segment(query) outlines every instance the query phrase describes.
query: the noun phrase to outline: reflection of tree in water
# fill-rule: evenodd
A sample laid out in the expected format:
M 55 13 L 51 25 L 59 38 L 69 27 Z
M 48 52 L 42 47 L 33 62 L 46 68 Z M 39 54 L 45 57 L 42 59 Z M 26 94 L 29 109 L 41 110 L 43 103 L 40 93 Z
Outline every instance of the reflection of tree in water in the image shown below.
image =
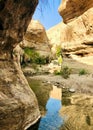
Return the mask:
M 60 130 L 61 125 L 62 127 L 63 121 L 60 115 L 59 116 L 59 111 L 62 106 L 61 104 L 61 100 L 56 99 L 52 98 L 50 98 L 47 103 L 46 107 L 47 111 L 46 116 L 43 117 L 40 122 L 39 129 L 37 130 Z

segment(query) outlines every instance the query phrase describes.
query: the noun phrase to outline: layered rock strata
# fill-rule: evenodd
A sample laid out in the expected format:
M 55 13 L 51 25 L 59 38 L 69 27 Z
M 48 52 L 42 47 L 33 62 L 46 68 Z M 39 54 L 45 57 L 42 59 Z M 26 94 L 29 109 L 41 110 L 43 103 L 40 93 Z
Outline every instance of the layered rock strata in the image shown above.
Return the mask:
M 70 55 L 76 55 L 81 57 L 88 56 L 92 56 L 93 54 L 93 0 L 88 1 L 84 0 L 80 1 L 81 0 L 62 0 L 62 2 L 59 8 L 59 12 L 60 14 L 63 18 L 63 22 L 62 22 L 56 26 L 51 29 L 47 31 L 49 38 L 50 42 L 52 43 L 59 44 L 62 46 L 63 51 L 67 56 Z M 55 37 L 56 33 L 58 35 L 57 38 Z M 55 45 L 53 44 L 53 48 L 54 47 Z
M 93 0 L 88 1 L 84 0 L 80 1 L 81 0 L 64 0 L 60 6 L 59 9 L 59 11 L 62 17 L 64 22 L 67 23 L 63 31 L 62 29 L 61 42 L 62 46 L 65 52 L 72 54 L 75 54 L 80 56 L 93 55 L 93 24 Z

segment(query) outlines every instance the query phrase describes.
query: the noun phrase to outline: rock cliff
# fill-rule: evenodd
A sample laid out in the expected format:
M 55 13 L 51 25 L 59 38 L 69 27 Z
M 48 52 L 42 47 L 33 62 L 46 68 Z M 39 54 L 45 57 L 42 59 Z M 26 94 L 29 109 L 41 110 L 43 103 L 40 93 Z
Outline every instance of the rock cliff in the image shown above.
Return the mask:
M 72 57 L 80 62 L 81 59 L 77 57 L 83 57 L 83 61 L 85 56 L 86 58 L 87 56 L 87 63 L 86 61 L 87 65 L 89 61 L 89 56 L 93 56 L 93 0 L 88 1 L 84 0 L 62 0 L 62 2 L 59 8 L 60 15 L 63 17 L 63 24 L 64 28 L 61 32 L 60 44 L 62 45 L 63 50 L 66 55 L 71 55 Z M 93 128 L 93 121 L 92 114 L 93 116 L 92 106 L 93 96 L 81 94 L 78 95 L 74 94 L 75 95 L 71 97 L 71 104 L 70 104 L 67 106 L 63 106 L 62 111 L 63 115 L 66 117 L 65 120 L 64 128 L 61 130 L 92 130 Z M 91 86 L 90 89 L 91 91 Z M 93 65 L 93 62 L 92 63 Z
M 57 26 L 53 28 L 52 32 L 55 32 L 56 29 L 56 32 L 59 27 L 60 33 L 58 33 L 59 37 L 59 42 L 62 47 L 63 50 L 66 55 L 76 55 L 81 57 L 86 56 L 86 57 L 92 55 L 93 55 L 93 0 L 88 1 L 84 0 L 80 1 L 81 0 L 62 0 L 62 2 L 59 8 L 59 12 L 60 14 L 63 18 L 63 23 L 60 23 L 58 27 Z M 57 43 L 57 42 L 54 37 L 52 33 L 50 38 L 49 36 L 50 41 L 52 41 Z M 51 33 L 51 29 L 47 32 L 50 33 Z M 54 38 L 54 41 L 53 40 Z
M 38 108 L 38 104 L 36 98 L 34 94 L 30 88 L 22 72 L 20 67 L 13 59 L 13 48 L 21 41 L 22 41 L 24 35 L 33 13 L 34 13 L 35 8 L 38 3 L 38 1 L 36 0 L 10 0 L 0 0 L 0 129 L 3 130 L 23 130 L 27 129 L 30 125 L 34 124 L 39 118 L 40 117 L 40 113 Z
M 73 18 L 75 19 L 69 19 L 72 21 L 67 20 L 68 24 L 67 22 L 66 26 L 62 32 L 61 42 L 62 44 L 63 49 L 69 53 L 70 51 L 70 53 L 82 56 L 89 55 L 89 54 L 91 55 L 92 54 L 93 56 L 93 47 L 92 49 L 93 43 L 93 5 L 91 4 L 90 8 L 84 12 L 79 16 Z M 82 7 L 82 11 L 84 7 L 83 8 L 83 4 Z M 87 3 L 87 2 L 88 1 L 84 2 Z M 86 5 L 85 3 L 84 6 Z M 80 3 L 82 4 L 82 2 Z M 63 5 L 64 7 L 64 4 Z M 78 14 L 78 11 L 77 12 Z M 64 18 L 64 15 L 63 16 Z
M 35 50 L 36 51 L 41 55 L 47 56 L 50 55 L 50 50 L 48 37 L 47 37 L 45 29 L 41 23 L 39 21 L 35 20 L 31 20 L 30 24 L 29 25 L 25 35 L 24 38 L 23 42 L 20 44 L 24 47 L 34 48 Z

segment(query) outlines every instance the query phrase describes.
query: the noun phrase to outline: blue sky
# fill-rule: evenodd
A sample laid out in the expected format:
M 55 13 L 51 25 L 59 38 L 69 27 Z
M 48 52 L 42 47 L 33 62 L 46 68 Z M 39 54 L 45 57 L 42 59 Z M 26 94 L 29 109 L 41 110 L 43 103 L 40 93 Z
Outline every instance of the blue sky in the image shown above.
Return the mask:
M 33 19 L 38 20 L 39 20 L 42 25 L 46 28 L 46 30 L 57 24 L 62 21 L 62 19 L 58 12 L 58 8 L 60 4 L 61 0 L 47 0 L 47 2 L 44 0 L 39 0 L 39 3 L 34 14 Z

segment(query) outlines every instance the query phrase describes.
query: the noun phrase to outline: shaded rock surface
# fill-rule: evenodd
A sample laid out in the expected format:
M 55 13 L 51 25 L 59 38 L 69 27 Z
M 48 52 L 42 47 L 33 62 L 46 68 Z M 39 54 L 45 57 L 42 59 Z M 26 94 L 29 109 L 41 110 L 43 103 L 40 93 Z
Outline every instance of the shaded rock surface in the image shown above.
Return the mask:
M 45 29 L 43 26 L 39 21 L 35 20 L 31 20 L 30 24 L 29 25 L 25 35 L 24 38 L 23 42 L 21 44 L 22 47 L 26 47 L 33 48 L 41 55 L 48 56 L 50 53 L 50 49 L 48 37 L 47 37 Z
M 0 129 L 4 130 L 8 129 L 11 130 L 23 130 L 27 128 L 31 125 L 33 124 L 39 119 L 40 115 L 36 98 L 34 94 L 30 88 L 20 68 L 17 63 L 13 63 L 12 61 L 4 61 L 3 64 L 0 60 Z
M 34 94 L 30 88 L 22 72 L 20 67 L 13 59 L 13 48 L 22 40 L 28 25 L 34 12 L 35 8 L 38 3 L 38 1 L 36 0 L 21 0 L 0 0 L 0 129 L 3 130 L 24 130 L 28 128 L 28 127 L 36 122 L 40 116 L 37 100 Z

